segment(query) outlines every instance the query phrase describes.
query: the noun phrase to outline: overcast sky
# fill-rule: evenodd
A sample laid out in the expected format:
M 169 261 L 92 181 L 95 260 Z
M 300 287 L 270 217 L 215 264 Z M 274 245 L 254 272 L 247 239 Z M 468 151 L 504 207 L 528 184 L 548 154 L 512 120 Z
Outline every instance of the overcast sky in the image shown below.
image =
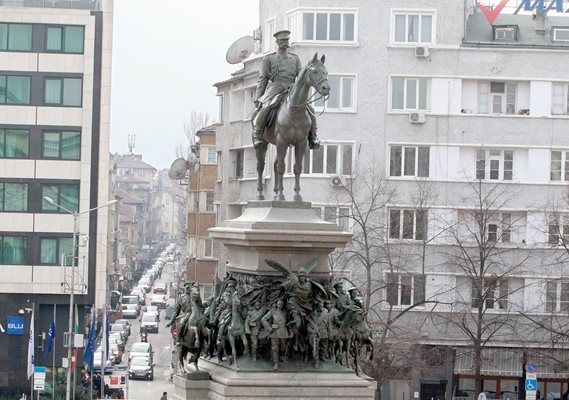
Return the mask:
M 242 36 L 249 35 L 258 27 L 258 0 L 114 0 L 114 23 L 111 116 L 111 152 L 128 153 L 128 134 L 135 134 L 136 140 L 134 152 L 142 154 L 145 161 L 159 169 L 168 168 L 175 159 L 175 147 L 184 141 L 183 127 L 185 121 L 189 121 L 191 111 L 205 112 L 217 116 L 217 101 L 214 83 L 228 79 L 237 68 L 225 62 L 226 51 L 233 42 Z

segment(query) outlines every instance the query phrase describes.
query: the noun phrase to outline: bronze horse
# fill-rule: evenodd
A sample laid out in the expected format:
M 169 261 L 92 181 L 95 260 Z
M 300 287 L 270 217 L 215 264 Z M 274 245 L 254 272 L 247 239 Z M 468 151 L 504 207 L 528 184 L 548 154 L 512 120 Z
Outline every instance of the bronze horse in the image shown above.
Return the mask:
M 276 146 L 277 154 L 274 164 L 275 181 L 274 186 L 275 200 L 285 200 L 283 193 L 283 177 L 285 170 L 285 157 L 289 146 L 294 146 L 295 201 L 302 201 L 300 194 L 300 174 L 302 170 L 302 162 L 306 151 L 309 131 L 311 127 L 311 121 L 307 107 L 310 102 L 309 96 L 310 88 L 314 88 L 319 95 L 323 97 L 329 95 L 330 89 L 328 82 L 328 74 L 324 65 L 325 59 L 324 54 L 319 60 L 317 52 L 308 65 L 302 69 L 278 110 L 275 122 L 266 127 L 263 137 L 264 140 Z M 265 158 L 268 145 L 265 144 L 256 149 L 257 167 L 257 200 L 264 200 L 263 189 L 263 173 L 265 166 Z

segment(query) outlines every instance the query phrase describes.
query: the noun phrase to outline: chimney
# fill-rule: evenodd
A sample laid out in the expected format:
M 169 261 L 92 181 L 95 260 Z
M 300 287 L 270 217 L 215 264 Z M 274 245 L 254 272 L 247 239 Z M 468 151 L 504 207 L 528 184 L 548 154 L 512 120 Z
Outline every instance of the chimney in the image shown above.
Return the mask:
M 536 34 L 543 35 L 545 34 L 545 30 L 546 30 L 545 26 L 546 16 L 547 13 L 546 10 L 536 10 L 534 15 L 535 29 Z

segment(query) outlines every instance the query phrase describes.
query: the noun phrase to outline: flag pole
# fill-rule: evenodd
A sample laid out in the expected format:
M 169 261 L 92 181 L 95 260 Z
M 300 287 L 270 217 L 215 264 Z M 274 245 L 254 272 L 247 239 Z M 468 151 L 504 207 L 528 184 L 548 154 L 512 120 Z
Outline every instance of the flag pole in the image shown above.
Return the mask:
M 55 359 L 55 354 L 56 348 L 55 344 L 53 344 L 52 349 L 52 400 L 55 400 L 55 376 L 56 372 Z M 54 310 L 53 315 L 55 321 L 56 318 L 56 305 L 54 302 Z
M 30 345 L 31 347 L 32 356 L 31 362 L 32 360 L 32 369 L 34 365 L 35 349 L 34 316 L 35 307 L 35 303 L 32 303 L 32 311 L 30 325 L 30 342 L 29 349 L 28 353 L 30 352 Z M 27 378 L 30 379 L 30 398 L 33 400 L 34 396 L 34 386 L 33 371 L 32 376 Z M 28 365 L 30 362 L 30 354 L 28 354 L 28 361 Z M 29 375 L 29 370 L 28 372 Z M 29 365 L 28 368 L 29 369 Z

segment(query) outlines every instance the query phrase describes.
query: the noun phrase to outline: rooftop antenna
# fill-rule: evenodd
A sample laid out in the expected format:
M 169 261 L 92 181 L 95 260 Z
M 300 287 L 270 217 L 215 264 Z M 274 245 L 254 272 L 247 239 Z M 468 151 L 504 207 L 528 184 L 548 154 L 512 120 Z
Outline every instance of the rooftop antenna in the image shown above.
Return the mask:
M 133 154 L 134 146 L 135 148 L 135 134 L 129 134 L 128 136 L 128 140 L 129 154 Z

